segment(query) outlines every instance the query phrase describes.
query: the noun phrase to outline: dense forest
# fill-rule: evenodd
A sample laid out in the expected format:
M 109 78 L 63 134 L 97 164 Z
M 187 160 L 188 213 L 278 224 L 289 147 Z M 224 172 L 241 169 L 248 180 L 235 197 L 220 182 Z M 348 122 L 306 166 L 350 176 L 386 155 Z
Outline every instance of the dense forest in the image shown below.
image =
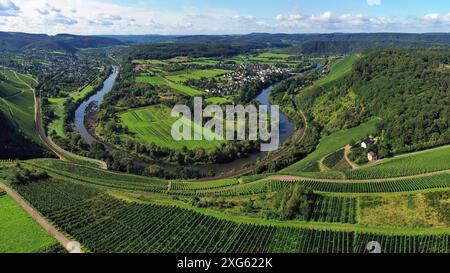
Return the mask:
M 382 117 L 382 121 L 379 127 L 379 136 L 385 148 L 394 153 L 407 152 L 444 144 L 450 142 L 450 131 L 449 127 L 450 115 L 450 51 L 414 50 L 372 50 L 365 53 L 363 57 L 354 65 L 351 73 L 342 79 L 320 87 L 316 87 L 306 93 L 300 91 L 295 96 L 300 108 L 308 110 L 312 118 L 319 123 L 322 129 L 322 134 L 329 134 L 342 129 L 356 126 L 374 116 Z
M 147 44 L 131 46 L 124 51 L 124 56 L 127 56 L 129 60 L 138 59 L 157 59 L 159 60 L 168 59 L 179 56 L 198 57 L 228 57 L 248 52 L 254 49 L 267 47 L 265 44 L 253 43 L 182 43 L 178 44 L 170 43 L 156 43 L 152 44 Z

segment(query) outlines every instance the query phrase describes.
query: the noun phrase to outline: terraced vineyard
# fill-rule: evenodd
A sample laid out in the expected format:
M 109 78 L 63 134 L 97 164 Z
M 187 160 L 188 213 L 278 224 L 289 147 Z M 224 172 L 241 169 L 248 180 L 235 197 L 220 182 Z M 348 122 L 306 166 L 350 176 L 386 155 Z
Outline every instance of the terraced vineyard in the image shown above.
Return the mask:
M 380 235 L 365 234 L 353 231 L 338 231 L 253 224 L 244 222 L 236 222 L 204 215 L 193 211 L 170 206 L 165 206 L 129 203 L 111 198 L 96 190 L 80 185 L 59 181 L 41 181 L 24 186 L 15 186 L 17 190 L 34 206 L 59 227 L 79 240 L 89 251 L 104 253 L 109 252 L 142 253 L 283 253 L 342 253 L 365 252 L 365 243 L 373 237 L 385 243 L 385 248 L 400 252 L 408 252 L 419 248 L 423 252 L 448 252 L 448 235 L 435 235 L 410 239 L 406 236 Z
M 412 154 L 410 154 L 389 159 L 374 166 L 349 171 L 345 171 L 345 176 L 349 179 L 368 179 L 383 178 L 407 176 L 443 170 L 450 170 L 450 146 L 446 146 L 444 147 L 438 148 Z
M 431 176 L 428 176 L 417 178 L 394 180 L 390 180 L 378 182 L 331 182 L 308 180 L 291 182 L 293 181 L 268 180 L 264 180 L 222 189 L 200 191 L 196 194 L 205 195 L 222 196 L 249 195 L 276 191 L 287 188 L 295 184 L 299 184 L 316 191 L 325 192 L 350 193 L 382 193 L 397 192 L 414 191 L 428 189 L 443 188 L 450 187 L 450 174 L 445 173 Z
M 172 182 L 171 184 L 171 188 L 170 190 L 175 192 L 180 191 L 193 191 L 209 189 L 225 187 L 231 186 L 239 184 L 238 180 L 234 178 L 230 178 L 232 179 L 226 179 L 209 182 Z
M 154 178 L 149 178 L 141 176 L 123 174 L 110 172 L 65 162 L 57 160 L 47 159 L 42 159 L 38 160 L 31 160 L 26 163 L 36 168 L 40 168 L 49 172 L 89 184 L 129 190 L 136 190 L 154 192 L 163 192 L 167 190 L 167 184 L 165 180 Z
M 333 153 L 328 156 L 323 160 L 323 164 L 327 167 L 331 169 L 333 169 L 337 164 L 343 160 L 344 156 L 344 150 L 342 149 L 338 151 Z

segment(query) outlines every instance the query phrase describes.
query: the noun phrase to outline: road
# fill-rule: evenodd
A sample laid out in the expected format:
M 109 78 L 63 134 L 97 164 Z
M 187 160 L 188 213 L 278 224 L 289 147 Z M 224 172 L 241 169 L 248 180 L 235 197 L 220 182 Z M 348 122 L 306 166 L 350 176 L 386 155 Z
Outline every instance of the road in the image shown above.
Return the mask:
M 65 156 L 60 150 L 58 146 L 51 141 L 47 136 L 42 122 L 41 104 L 41 100 L 39 96 L 34 91 L 35 97 L 35 115 L 36 131 L 41 139 L 54 154 L 62 160 L 66 161 L 70 161 L 70 159 Z
M 39 97 L 34 90 L 35 106 L 35 115 L 36 131 L 40 138 L 55 155 L 59 158 L 64 161 L 74 161 L 72 157 L 66 154 L 70 154 L 58 146 L 47 136 L 42 122 L 41 101 L 40 97 Z M 94 162 L 102 169 L 107 169 L 107 164 L 103 161 L 91 159 L 85 159 L 88 161 Z
M 0 188 L 4 191 L 24 209 L 37 223 L 53 237 L 65 248 L 71 250 L 67 248 L 69 248 L 73 242 L 66 237 L 51 224 L 38 212 L 33 208 L 19 195 L 13 190 L 9 187 L 1 183 L 0 184 Z M 77 253 L 83 252 L 79 249 L 75 251 L 69 251 L 72 253 L 79 252 Z

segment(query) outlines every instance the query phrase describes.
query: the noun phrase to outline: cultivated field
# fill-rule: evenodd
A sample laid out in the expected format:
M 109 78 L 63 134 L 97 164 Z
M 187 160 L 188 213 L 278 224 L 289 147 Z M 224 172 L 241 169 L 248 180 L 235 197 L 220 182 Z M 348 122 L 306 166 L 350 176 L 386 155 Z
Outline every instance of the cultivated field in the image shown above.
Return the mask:
M 154 143 L 159 146 L 172 148 L 173 149 L 180 149 L 185 146 L 191 149 L 195 147 L 211 148 L 219 145 L 222 141 L 196 141 L 192 140 L 175 141 L 171 134 L 172 124 L 179 119 L 177 118 L 171 117 L 171 109 L 165 106 L 151 106 L 129 110 L 119 115 L 122 123 L 133 133 L 136 138 L 145 143 Z M 192 125 L 193 129 L 193 132 L 200 132 L 204 129 L 191 121 L 183 118 L 183 123 Z M 208 133 L 212 134 L 214 133 L 210 132 Z
M 28 253 L 44 251 L 47 248 L 55 244 L 56 240 L 52 237 L 26 213 L 15 201 L 0 190 L 0 240 L 0 253 Z

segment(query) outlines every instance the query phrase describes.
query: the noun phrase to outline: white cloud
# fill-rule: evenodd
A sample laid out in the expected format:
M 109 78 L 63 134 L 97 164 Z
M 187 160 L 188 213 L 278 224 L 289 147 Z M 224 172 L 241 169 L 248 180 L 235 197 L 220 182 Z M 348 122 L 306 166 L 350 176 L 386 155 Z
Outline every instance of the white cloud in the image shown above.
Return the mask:
M 20 8 L 10 0 L 0 0 L 0 16 L 17 16 L 20 12 Z
M 437 21 L 439 18 L 439 14 L 435 13 L 429 13 L 431 14 L 426 14 L 423 18 L 428 21 Z
M 371 6 L 380 6 L 381 4 L 381 0 L 366 0 L 368 5 Z

